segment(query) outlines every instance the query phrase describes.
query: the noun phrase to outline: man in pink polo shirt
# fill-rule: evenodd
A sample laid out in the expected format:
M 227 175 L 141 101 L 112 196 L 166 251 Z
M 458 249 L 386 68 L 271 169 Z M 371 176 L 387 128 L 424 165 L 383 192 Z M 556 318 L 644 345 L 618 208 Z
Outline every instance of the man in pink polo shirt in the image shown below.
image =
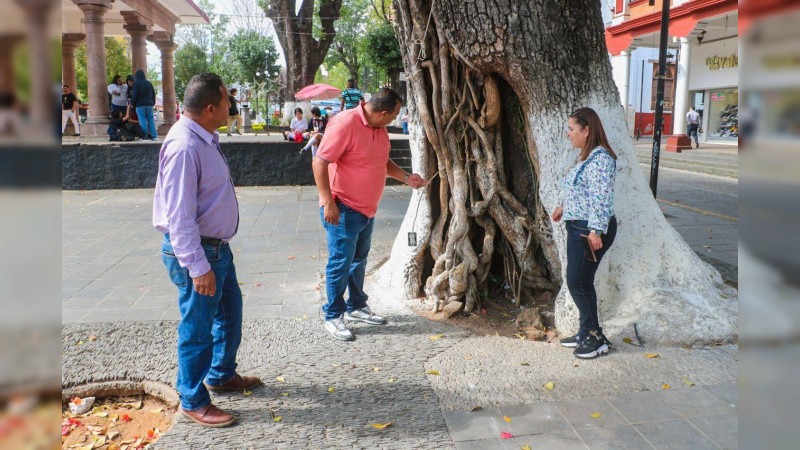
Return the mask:
M 329 256 L 326 272 L 326 290 L 328 302 L 323 308 L 325 315 L 325 329 L 336 339 L 353 341 L 354 337 L 342 319 L 377 325 L 386 323 L 383 318 L 372 313 L 367 306 L 368 297 L 363 290 L 367 257 L 370 247 L 375 215 L 388 175 L 415 188 L 425 187 L 427 181 L 417 174 L 409 174 L 389 159 L 390 143 L 386 126 L 396 119 L 401 107 L 401 99 L 392 89 L 381 89 L 366 103 L 338 114 L 329 123 L 312 165 L 316 182 L 320 195 L 320 215 L 326 231 Z M 349 296 L 345 302 L 344 294 L 349 288 Z

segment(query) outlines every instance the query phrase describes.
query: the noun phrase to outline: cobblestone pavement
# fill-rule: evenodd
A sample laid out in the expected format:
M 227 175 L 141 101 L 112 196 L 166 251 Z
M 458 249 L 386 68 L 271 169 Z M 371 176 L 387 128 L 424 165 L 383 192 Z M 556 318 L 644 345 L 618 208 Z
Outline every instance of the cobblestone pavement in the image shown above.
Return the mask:
M 314 187 L 238 188 L 241 211 L 240 233 L 232 243 L 245 299 L 244 339 L 239 354 L 239 372 L 261 376 L 266 384 L 245 397 L 239 393 L 214 395 L 214 403 L 237 414 L 239 425 L 226 429 L 202 429 L 181 418 L 158 442 L 158 448 L 509 448 L 548 446 L 552 448 L 736 448 L 738 399 L 736 393 L 738 347 L 730 345 L 702 349 L 638 348 L 611 337 L 617 343 L 612 354 L 594 361 L 578 361 L 561 346 L 494 336 L 478 336 L 453 326 L 420 318 L 388 291 L 370 281 L 371 307 L 390 318 L 388 326 L 354 326 L 357 341 L 344 343 L 332 340 L 323 330 L 318 315 L 320 265 L 326 258 Z M 62 385 L 66 387 L 93 381 L 128 379 L 160 381 L 172 385 L 175 377 L 177 311 L 174 287 L 168 282 L 158 256 L 160 237 L 151 229 L 150 216 L 152 190 L 64 192 L 63 197 Z M 374 268 L 385 260 L 409 199 L 408 188 L 387 188 L 377 219 L 370 267 Z M 672 223 L 684 221 L 703 227 L 720 217 L 666 204 L 665 212 Z M 708 190 L 705 201 L 701 194 L 669 199 L 700 210 L 724 204 L 726 196 Z M 713 223 L 723 241 L 736 235 L 721 233 L 726 225 L 735 229 L 736 221 Z M 699 232 L 683 234 L 694 248 L 707 236 Z M 666 171 L 660 192 L 669 192 Z M 381 431 L 370 424 L 393 422 Z M 499 439 L 503 431 L 513 433 L 514 439 Z M 552 392 L 542 387 L 548 381 L 555 383 Z M 659 358 L 647 358 L 644 353 L 659 353 Z

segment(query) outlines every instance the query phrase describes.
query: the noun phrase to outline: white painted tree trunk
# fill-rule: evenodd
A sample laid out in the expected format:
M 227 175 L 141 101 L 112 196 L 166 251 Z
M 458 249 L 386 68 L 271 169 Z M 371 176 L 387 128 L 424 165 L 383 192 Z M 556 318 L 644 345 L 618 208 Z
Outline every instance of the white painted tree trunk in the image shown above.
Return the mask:
M 636 156 L 603 43 L 598 5 L 569 5 L 554 1 L 520 5 L 518 12 L 502 2 L 454 1 L 395 0 L 395 6 L 400 12 L 398 31 L 407 74 L 423 73 L 422 77 L 409 77 L 409 97 L 412 159 L 415 172 L 431 175 L 436 169 L 436 156 L 429 147 L 437 136 L 426 138 L 415 101 L 431 90 L 415 90 L 415 82 L 437 83 L 424 75 L 416 54 L 409 56 L 409 48 L 416 52 L 423 28 L 428 35 L 427 58 L 439 67 L 444 56 L 483 74 L 497 73 L 505 79 L 518 97 L 526 118 L 526 142 L 536 173 L 539 198 L 548 215 L 559 205 L 558 189 L 577 153 L 566 138 L 566 120 L 573 110 L 583 106 L 594 108 L 600 116 L 611 145 L 618 156 L 614 207 L 619 226 L 615 243 L 606 255 L 596 276 L 600 321 L 605 333 L 613 338 L 632 337 L 634 323 L 647 344 L 691 345 L 736 340 L 738 332 L 738 291 L 724 283 L 718 272 L 699 258 L 668 223 L 650 191 Z M 425 281 L 423 263 L 432 225 L 429 196 L 421 190 L 415 191 L 389 260 L 376 275 L 384 285 L 405 298 L 420 298 Z M 566 280 L 566 236 L 563 223 L 551 223 L 552 235 L 536 234 L 551 268 Z M 555 299 L 555 323 L 559 331 L 568 335 L 577 331 L 578 312 L 564 283 Z M 515 31 L 526 37 L 497 32 L 506 20 L 514 20 Z M 419 241 L 416 248 L 408 248 L 406 236 L 413 224 Z M 430 28 L 424 24 L 433 6 Z M 542 28 L 537 21 L 548 20 L 548 28 Z M 436 47 L 447 46 L 448 52 L 439 52 Z M 423 198 L 417 214 L 417 200 Z

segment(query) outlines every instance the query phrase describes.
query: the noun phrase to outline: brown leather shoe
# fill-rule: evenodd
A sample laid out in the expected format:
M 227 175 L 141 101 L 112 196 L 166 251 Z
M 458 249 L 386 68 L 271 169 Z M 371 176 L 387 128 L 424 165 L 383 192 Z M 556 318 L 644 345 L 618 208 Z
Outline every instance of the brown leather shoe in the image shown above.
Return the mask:
M 206 385 L 208 390 L 217 392 L 228 391 L 241 391 L 245 389 L 250 389 L 261 384 L 260 378 L 253 376 L 243 376 L 236 374 L 230 381 L 218 386 L 214 386 Z
M 196 410 L 190 411 L 182 409 L 181 410 L 182 415 L 204 427 L 226 427 L 234 423 L 237 420 L 231 415 L 211 404 L 208 404 Z

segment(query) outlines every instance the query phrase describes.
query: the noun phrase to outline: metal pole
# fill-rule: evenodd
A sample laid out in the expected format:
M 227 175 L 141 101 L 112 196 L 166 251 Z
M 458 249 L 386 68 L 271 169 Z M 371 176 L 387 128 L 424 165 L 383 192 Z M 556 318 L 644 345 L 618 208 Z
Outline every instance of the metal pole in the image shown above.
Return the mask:
M 639 113 L 638 130 L 636 140 L 637 138 L 637 142 L 641 136 L 642 129 L 643 107 L 643 96 L 644 74 L 645 61 L 643 58 L 642 62 L 641 73 L 641 79 L 640 92 L 639 94 L 640 98 Z
M 664 0 L 662 3 L 661 28 L 660 35 L 659 60 L 657 83 L 657 92 L 655 118 L 653 139 L 651 169 L 650 178 L 650 188 L 655 198 L 657 191 L 660 145 L 663 128 L 663 109 L 666 67 L 666 59 L 668 36 L 669 15 L 670 1 Z

